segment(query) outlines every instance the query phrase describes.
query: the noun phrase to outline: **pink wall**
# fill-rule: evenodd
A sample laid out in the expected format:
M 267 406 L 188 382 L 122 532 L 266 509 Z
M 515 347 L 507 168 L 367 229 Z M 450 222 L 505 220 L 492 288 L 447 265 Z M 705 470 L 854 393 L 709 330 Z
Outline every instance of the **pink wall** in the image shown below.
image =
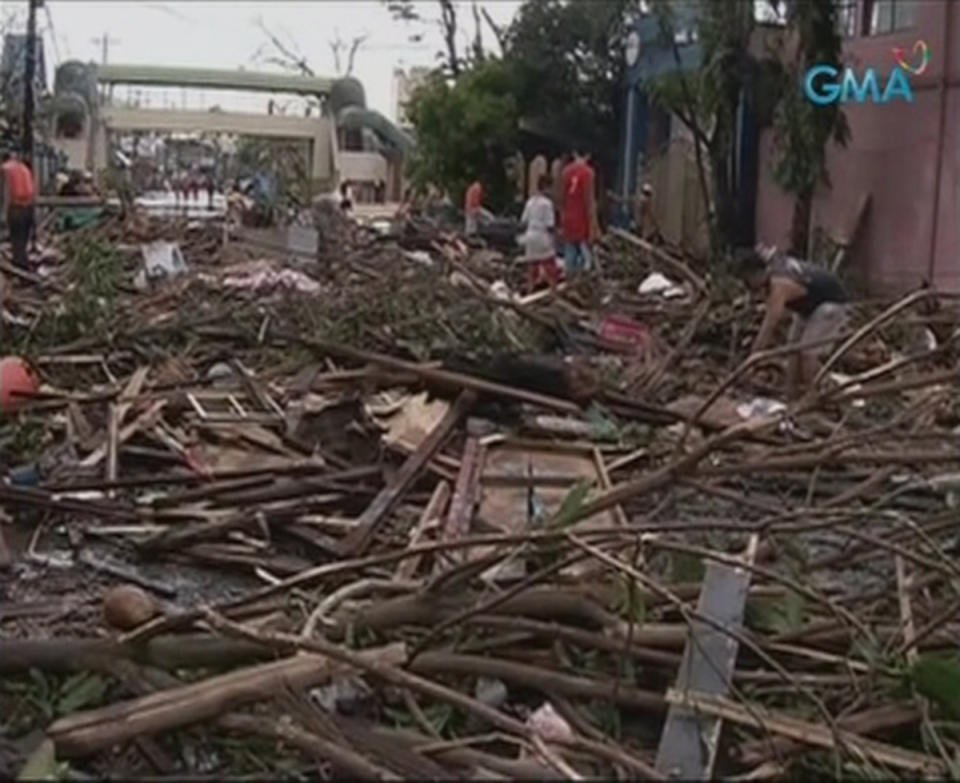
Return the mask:
M 917 0 L 915 28 L 887 35 L 848 39 L 844 59 L 859 70 L 873 64 L 885 77 L 893 63 L 891 48 L 900 45 L 909 51 L 917 39 L 926 39 L 933 56 L 926 74 L 911 79 L 915 103 L 845 104 L 844 109 L 852 136 L 846 148 L 830 147 L 827 159 L 832 188 L 819 187 L 813 207 L 813 225 L 825 228 L 832 236 L 839 236 L 852 219 L 862 194 L 871 194 L 870 210 L 848 269 L 870 293 L 894 293 L 914 287 L 929 274 L 941 98 L 941 77 L 944 73 L 943 40 L 947 0 Z M 940 288 L 960 291 L 960 205 L 957 191 L 960 186 L 960 81 L 960 8 L 953 9 L 951 26 L 953 40 L 946 106 L 933 282 Z M 758 241 L 786 246 L 794 200 L 772 181 L 772 135 L 769 129 L 762 134 L 756 218 Z

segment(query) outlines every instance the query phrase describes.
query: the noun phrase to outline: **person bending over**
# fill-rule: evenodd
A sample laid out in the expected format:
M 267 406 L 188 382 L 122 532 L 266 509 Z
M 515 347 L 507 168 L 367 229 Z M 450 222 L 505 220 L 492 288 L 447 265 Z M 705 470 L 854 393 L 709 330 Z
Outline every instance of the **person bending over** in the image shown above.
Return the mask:
M 849 297 L 840 280 L 830 272 L 809 262 L 777 253 L 775 249 L 753 249 L 741 253 L 741 273 L 746 284 L 753 292 L 765 295 L 765 316 L 752 346 L 751 355 L 770 347 L 775 328 L 788 315 L 793 315 L 788 343 L 806 346 L 788 356 L 786 393 L 791 399 L 807 390 L 819 370 L 819 359 L 832 348 L 847 319 Z

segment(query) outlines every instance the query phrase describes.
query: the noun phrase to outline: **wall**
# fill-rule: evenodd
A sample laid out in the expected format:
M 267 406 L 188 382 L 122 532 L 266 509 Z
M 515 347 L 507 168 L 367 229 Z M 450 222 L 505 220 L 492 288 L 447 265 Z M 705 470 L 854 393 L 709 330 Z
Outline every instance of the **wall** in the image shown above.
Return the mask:
M 957 189 L 960 184 L 960 147 L 957 136 L 960 125 L 960 8 L 954 8 L 949 31 L 954 43 L 948 64 L 943 61 L 947 3 L 942 0 L 916 0 L 915 25 L 910 29 L 884 35 L 846 39 L 845 60 L 859 71 L 873 64 L 884 82 L 893 64 L 892 47 L 901 46 L 909 53 L 917 39 L 926 40 L 934 56 L 926 73 L 911 79 L 915 102 L 844 104 L 844 109 L 852 136 L 847 148 L 830 147 L 826 160 L 832 187 L 817 188 L 811 221 L 837 239 L 848 232 L 861 195 L 871 195 L 870 210 L 846 271 L 869 293 L 898 293 L 915 287 L 930 271 L 940 124 L 941 78 L 945 73 L 951 85 L 946 89 L 944 134 L 932 282 L 945 290 L 960 290 L 960 218 Z M 779 189 L 769 173 L 773 162 L 771 130 L 762 134 L 756 215 L 758 241 L 786 246 L 792 217 L 793 198 Z
M 662 235 L 671 244 L 698 258 L 706 258 L 709 253 L 709 228 L 695 158 L 691 132 L 677 119 L 673 117 L 670 127 L 670 137 L 662 143 L 658 149 L 652 150 L 646 165 L 646 180 L 654 189 L 653 212 Z M 708 169 L 707 174 L 709 183 L 710 174 Z
M 352 181 L 375 182 L 382 179 L 386 182 L 388 178 L 387 161 L 381 154 L 374 152 L 354 152 L 340 150 L 337 162 L 340 181 Z

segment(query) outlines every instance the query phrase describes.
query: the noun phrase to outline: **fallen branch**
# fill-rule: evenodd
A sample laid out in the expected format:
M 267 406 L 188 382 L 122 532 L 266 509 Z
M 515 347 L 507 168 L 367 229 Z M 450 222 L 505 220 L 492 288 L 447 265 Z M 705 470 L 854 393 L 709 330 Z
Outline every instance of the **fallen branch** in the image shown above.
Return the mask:
M 284 686 L 294 688 L 309 687 L 328 680 L 343 670 L 343 666 L 317 655 L 303 655 L 232 672 L 195 683 L 96 709 L 74 714 L 56 721 L 47 729 L 47 735 L 55 742 L 58 755 L 64 757 L 83 756 L 143 734 L 150 734 L 205 720 L 223 713 L 243 703 L 271 698 Z M 404 645 L 399 643 L 354 654 L 361 661 L 401 662 L 405 655 Z

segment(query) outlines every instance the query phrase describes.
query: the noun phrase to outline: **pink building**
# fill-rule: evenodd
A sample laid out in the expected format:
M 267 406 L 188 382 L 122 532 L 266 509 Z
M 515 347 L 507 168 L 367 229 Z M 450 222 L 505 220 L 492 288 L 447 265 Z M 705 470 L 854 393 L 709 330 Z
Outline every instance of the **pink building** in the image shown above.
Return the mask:
M 887 103 L 843 104 L 852 136 L 846 148 L 832 147 L 828 153 L 828 167 L 832 188 L 819 187 L 813 204 L 812 225 L 837 238 L 844 234 L 864 194 L 872 201 L 846 269 L 869 293 L 896 293 L 916 287 L 925 277 L 942 290 L 960 291 L 960 53 L 960 3 L 950 0 L 841 0 L 845 35 L 844 60 L 862 76 L 865 67 L 876 67 L 881 90 L 894 63 L 893 47 L 902 47 L 908 62 L 914 62 L 913 47 L 918 40 L 926 41 L 933 56 L 923 75 L 909 76 L 915 103 L 898 100 Z M 786 247 L 794 201 L 772 181 L 771 130 L 761 136 L 756 219 L 757 240 Z

